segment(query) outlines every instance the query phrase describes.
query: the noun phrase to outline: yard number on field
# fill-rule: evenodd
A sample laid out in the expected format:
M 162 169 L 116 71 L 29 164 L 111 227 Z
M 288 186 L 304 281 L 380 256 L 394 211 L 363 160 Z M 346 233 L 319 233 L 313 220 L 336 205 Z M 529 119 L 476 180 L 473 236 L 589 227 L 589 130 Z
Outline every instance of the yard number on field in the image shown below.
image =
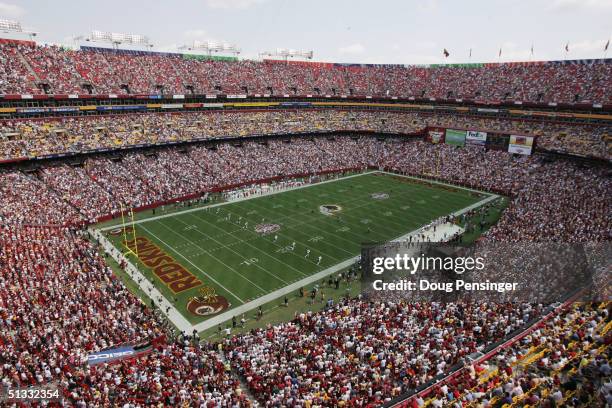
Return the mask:
M 242 265 L 249 266 L 254 264 L 258 262 L 259 261 L 258 258 L 248 258 L 250 259 L 245 259 L 244 261 L 240 263 Z

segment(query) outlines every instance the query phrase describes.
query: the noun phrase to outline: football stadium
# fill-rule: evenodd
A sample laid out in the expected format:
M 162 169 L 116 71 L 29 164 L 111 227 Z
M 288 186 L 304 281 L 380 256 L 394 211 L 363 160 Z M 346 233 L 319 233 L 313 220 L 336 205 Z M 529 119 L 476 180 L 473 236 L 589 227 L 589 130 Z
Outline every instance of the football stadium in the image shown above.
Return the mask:
M 451 1 L 293 3 L 286 0 L 225 0 L 88 4 L 0 1 L 0 406 L 15 407 L 400 407 L 421 408 L 612 407 L 612 245 L 612 58 L 607 58 L 612 5 L 607 2 L 517 2 L 513 5 L 466 1 L 463 9 Z M 503 28 L 516 25 L 521 12 L 529 14 L 520 34 Z M 465 29 L 459 33 L 450 28 L 464 9 Z M 506 41 L 508 34 L 530 38 L 522 45 Z M 557 29 L 574 39 L 550 39 Z M 301 49 L 275 48 L 291 40 Z M 484 39 L 475 21 L 490 31 Z M 482 22 L 485 9 L 496 15 Z

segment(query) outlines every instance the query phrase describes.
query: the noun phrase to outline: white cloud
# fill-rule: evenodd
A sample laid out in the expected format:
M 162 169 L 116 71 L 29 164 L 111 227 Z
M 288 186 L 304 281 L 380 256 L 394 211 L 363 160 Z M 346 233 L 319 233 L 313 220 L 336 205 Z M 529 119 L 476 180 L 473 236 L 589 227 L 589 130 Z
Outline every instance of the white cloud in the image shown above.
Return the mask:
M 603 52 L 607 40 L 597 40 L 593 41 L 587 40 L 574 43 L 570 42 L 569 45 L 570 52 L 574 51 L 581 54 L 586 54 L 591 55 L 598 52 Z
M 551 4 L 551 8 L 555 10 L 564 11 L 579 11 L 592 10 L 596 11 L 606 9 L 612 9 L 612 0 L 554 0 Z
M 216 9 L 233 10 L 243 10 L 263 3 L 269 0 L 205 0 L 206 5 L 210 8 Z
M 21 16 L 25 14 L 25 10 L 21 7 L 17 5 L 0 2 L 0 17 L 16 18 Z
M 502 53 L 500 60 L 503 61 L 526 61 L 530 60 L 531 56 L 531 44 L 525 44 L 522 46 L 510 41 L 506 41 L 501 45 Z M 498 57 L 499 53 L 499 48 L 495 56 Z M 486 60 L 494 60 L 494 58 L 489 58 Z M 534 59 L 535 57 L 535 47 L 534 45 Z
M 203 39 L 208 39 L 209 36 L 206 30 L 200 29 L 191 29 L 193 30 L 188 30 L 183 32 L 183 36 L 187 38 L 194 39 L 202 40 Z
M 165 44 L 163 45 L 155 46 L 154 51 L 167 52 L 177 52 L 179 45 L 175 43 L 171 43 L 173 44 Z
M 338 50 L 340 54 L 344 54 L 357 55 L 362 54 L 365 52 L 365 48 L 362 44 L 358 43 L 356 43 L 344 47 L 340 47 L 339 50 Z
M 416 5 L 417 9 L 423 12 L 427 12 L 430 13 L 438 10 L 438 0 L 421 0 Z
M 433 41 L 428 40 L 424 40 L 422 41 L 418 41 L 411 43 L 415 46 L 419 48 L 427 49 L 434 48 L 437 46 L 437 43 Z

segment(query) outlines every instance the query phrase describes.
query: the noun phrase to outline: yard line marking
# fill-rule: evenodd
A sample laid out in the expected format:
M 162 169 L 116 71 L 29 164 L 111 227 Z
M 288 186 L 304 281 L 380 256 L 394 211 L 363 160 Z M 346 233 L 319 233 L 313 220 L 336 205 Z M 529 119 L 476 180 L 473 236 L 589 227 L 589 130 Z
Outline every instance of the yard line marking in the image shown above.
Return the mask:
M 90 228 L 88 229 L 94 238 L 97 239 L 107 253 L 119 264 L 124 262 L 126 266 L 125 271 L 129 277 L 141 290 L 144 296 L 150 299 L 154 299 L 160 310 L 167 318 L 167 319 L 181 331 L 188 333 L 193 330 L 193 326 L 166 296 L 162 294 L 159 288 L 143 275 L 139 268 L 135 267 L 130 260 L 117 249 L 100 231 Z M 161 296 L 161 302 L 158 300 Z
M 378 173 L 381 171 L 366 171 L 364 172 L 342 177 L 321 181 L 315 183 L 292 187 L 289 187 L 285 189 L 272 191 L 253 196 L 240 198 L 233 200 L 185 210 L 178 211 L 167 214 L 151 217 L 144 219 L 126 223 L 125 225 L 141 224 L 147 222 L 170 217 L 182 214 L 214 208 L 239 202 L 246 201 L 262 197 L 275 195 L 290 191 L 302 189 L 340 181 L 372 174 Z M 104 231 L 116 228 L 121 226 L 124 224 L 119 223 L 98 229 Z
M 303 223 L 298 224 L 301 225 L 306 225 L 311 228 L 315 229 L 324 233 L 324 234 L 331 235 L 349 243 L 353 245 L 357 243 L 346 238 L 329 231 L 323 229 L 316 226 L 315 225 L 305 222 Z M 333 244 L 329 243 L 329 245 L 333 246 L 338 249 L 342 250 L 344 252 L 350 253 L 350 252 Z M 364 238 L 352 232 L 348 232 L 351 234 L 356 236 L 360 239 Z M 294 230 L 298 227 L 287 226 L 287 228 L 289 228 Z M 365 204 L 360 207 L 362 207 L 368 204 Z
M 245 232 L 252 233 L 256 235 L 253 239 L 243 239 L 238 237 L 237 238 L 241 239 L 240 243 L 243 243 L 253 248 L 262 253 L 266 256 L 274 260 L 275 261 L 279 262 L 292 269 L 300 274 L 304 276 L 309 276 L 308 274 L 301 271 L 297 269 L 293 266 L 284 262 L 280 259 L 273 256 L 262 249 L 250 244 L 250 241 L 254 241 L 257 237 L 258 238 L 266 239 L 259 236 L 258 232 L 247 230 L 249 229 L 244 229 Z M 207 220 L 197 215 L 190 215 L 210 224 Z M 280 248 L 280 246 L 270 241 L 266 240 L 267 241 L 272 243 L 275 247 Z M 280 281 L 281 279 L 284 283 L 288 283 L 288 282 L 279 277 Z M 314 264 L 315 263 L 309 260 L 308 261 Z M 236 237 L 233 233 L 232 236 Z M 233 243 L 229 245 L 234 245 Z
M 292 212 L 292 213 L 269 220 L 282 225 L 289 225 L 287 224 L 282 224 L 280 221 L 287 219 L 293 221 L 297 220 L 296 215 L 300 215 L 300 219 L 306 219 L 314 218 L 318 216 L 318 214 L 313 215 L 303 214 L 296 212 Z M 209 235 L 209 237 L 213 238 L 218 238 L 227 235 L 232 235 L 244 229 L 239 227 L 238 229 L 231 231 L 213 235 Z M 352 199 L 343 203 L 350 203 L 363 201 L 363 198 Z M 310 221 L 304 221 L 290 225 L 292 227 L 296 227 L 300 225 L 306 224 Z M 220 214 L 230 213 L 239 216 L 242 214 L 233 212 L 229 210 L 223 210 L 224 212 Z M 248 221 L 257 224 L 257 220 L 249 218 Z M 360 208 L 366 204 L 352 208 L 355 209 Z M 248 218 L 242 217 L 246 220 Z M 266 212 L 270 212 L 268 209 Z M 176 215 L 182 215 L 181 213 Z M 276 235 L 282 235 L 281 233 Z M 234 225 L 239 225 L 235 224 L 231 223 Z M 228 222 L 227 220 L 224 221 Z
M 263 271 L 269 275 L 282 282 L 287 284 L 287 281 L 270 272 L 266 269 L 256 264 L 253 265 Z M 237 255 L 244 260 L 248 259 L 239 253 L 235 251 L 231 248 L 226 246 L 226 248 Z M 221 228 L 203 219 L 202 220 L 216 228 L 221 229 Z M 213 238 L 212 239 L 220 245 L 224 245 L 223 243 Z M 184 222 L 177 218 L 176 220 L 186 226 L 185 222 Z M 201 218 L 194 215 L 188 214 L 191 216 L 196 218 L 201 219 Z M 265 292 L 267 291 L 260 287 L 256 285 L 256 286 Z M 198 230 L 197 232 L 201 234 L 206 235 L 202 232 Z M 244 277 L 247 281 L 252 282 L 248 278 Z M 231 235 L 234 237 L 236 235 Z M 185 239 L 189 240 L 186 237 Z M 264 251 L 259 251 L 262 252 Z
M 339 216 L 354 219 L 360 219 L 362 216 L 351 214 L 354 211 L 374 204 L 383 206 L 379 202 L 361 197 L 350 201 L 342 202 L 342 205 L 345 206 L 349 203 L 362 202 L 362 204 L 343 209 Z M 318 220 L 323 222 L 327 225 L 333 226 L 334 231 L 338 225 L 333 223 L 330 216 L 325 218 L 318 218 Z M 406 225 L 395 222 L 394 221 L 386 220 L 389 223 L 401 227 L 402 229 L 406 229 Z M 358 241 L 364 238 L 362 236 L 351 231 L 346 231 L 352 235 L 358 237 Z M 383 241 L 387 236 L 379 232 L 372 232 L 373 234 L 382 237 Z M 384 227 L 382 228 L 388 232 L 395 233 L 395 229 Z M 306 217 L 317 218 L 319 214 L 318 213 L 313 216 L 305 214 Z M 296 226 L 304 224 L 308 224 L 308 221 L 294 225 Z M 395 216 L 394 216 L 391 218 L 400 218 Z M 334 236 L 338 236 L 335 233 Z M 297 212 L 293 214 L 297 214 Z
M 160 221 L 160 224 L 174 233 L 179 235 L 202 251 L 210 256 L 215 259 L 226 267 L 230 269 L 244 279 L 256 287 L 260 290 L 266 292 L 266 290 L 258 285 L 254 282 L 249 279 L 237 270 L 229 265 L 228 265 L 218 257 L 217 257 L 207 250 L 205 250 L 199 246 L 193 241 L 190 240 L 177 232 L 172 228 L 168 226 L 162 221 Z M 143 226 L 144 229 L 148 231 L 147 228 Z
M 366 200 L 362 197 L 343 202 L 346 203 L 363 202 L 363 204 L 349 209 L 343 212 L 344 215 L 351 218 L 360 218 L 360 216 L 350 214 L 351 211 L 377 203 L 383 207 L 388 209 L 390 208 L 395 210 L 395 206 L 391 207 L 380 202 L 380 201 L 371 200 Z M 311 218 L 316 218 L 318 214 L 313 215 L 302 214 L 298 212 L 293 212 L 293 213 L 282 217 L 282 218 L 291 217 L 294 215 L 298 215 L 302 218 L 306 217 Z M 284 224 L 290 228 L 294 228 L 299 225 L 308 224 L 308 222 L 301 222 L 294 225 Z M 407 225 L 391 221 L 390 223 L 405 229 Z M 360 240 L 364 238 L 359 235 L 352 232 L 348 232 L 352 235 L 355 236 Z M 382 237 L 382 240 L 386 240 L 387 236 L 374 232 L 375 235 Z M 394 215 L 389 218 L 396 219 L 406 219 L 403 217 Z M 395 232 L 395 229 L 384 228 L 389 231 Z M 326 224 L 330 225 L 334 224 L 325 220 Z M 446 205 L 451 201 L 443 200 Z M 253 202 L 246 205 L 255 205 L 255 203 Z M 420 185 L 416 185 L 417 189 L 422 187 Z M 422 186 L 425 188 L 431 188 L 427 186 Z M 436 217 L 432 217 L 430 221 L 434 219 Z M 331 234 L 337 237 L 339 235 Z M 311 202 L 313 200 L 305 200 Z M 462 188 L 465 190 L 470 190 L 468 189 Z M 281 200 L 286 201 L 281 198 L 279 197 Z M 442 182 L 437 184 L 443 184 Z M 386 220 L 387 223 L 390 220 Z
M 313 218 L 318 217 L 318 215 L 313 216 L 311 215 L 295 212 L 279 217 L 281 218 L 270 219 L 271 222 L 277 223 L 280 219 L 292 221 L 301 220 L 300 222 L 290 224 L 286 223 L 282 223 L 281 225 L 289 229 L 296 230 L 299 226 L 304 225 L 310 225 L 310 219 Z M 305 244 L 301 241 L 295 239 L 291 237 L 289 240 L 298 243 L 319 253 L 321 253 L 327 256 L 331 256 L 323 252 L 319 249 L 310 246 Z M 335 246 L 335 248 L 347 253 L 351 253 L 345 249 Z M 280 232 L 275 234 L 281 236 L 288 236 Z M 353 244 L 353 241 L 348 241 Z M 266 212 L 270 212 L 268 209 Z M 360 206 L 355 208 L 362 207 Z M 278 246 L 279 248 L 282 246 Z
M 295 211 L 283 217 L 287 217 L 291 219 L 291 220 L 295 220 L 297 215 L 301 220 L 306 219 L 308 220 L 316 218 L 319 221 L 323 222 L 327 225 L 337 227 L 337 224 L 335 224 L 331 221 L 330 217 L 321 218 L 319 213 L 317 212 L 313 215 L 306 214 L 299 212 Z M 353 203 L 358 202 L 364 202 L 361 204 L 353 207 L 342 211 L 342 216 L 347 215 L 351 211 L 361 208 L 365 207 L 371 204 L 368 200 L 366 203 L 362 197 L 342 202 L 343 206 Z M 306 225 L 314 227 L 310 223 L 310 221 L 303 221 L 295 224 L 286 224 L 289 228 L 294 229 L 301 225 Z M 352 235 L 355 236 L 360 240 L 363 238 L 361 236 L 352 232 L 348 232 Z M 381 235 L 384 239 L 384 236 L 379 233 L 375 233 L 377 235 Z M 255 205 L 254 203 L 250 203 L 250 205 Z M 339 237 L 338 235 L 333 234 L 334 236 Z
M 157 287 L 153 286 L 153 293 L 157 303 L 157 297 L 161 295 L 164 305 L 168 305 L 169 314 L 164 308 L 160 308 L 170 321 L 182 331 L 191 332 L 194 328 L 200 332 L 221 323 L 228 321 L 232 316 L 249 311 L 262 304 L 266 303 L 292 291 L 294 286 L 298 288 L 309 284 L 329 275 L 350 265 L 360 258 L 358 254 L 330 267 L 275 291 L 269 292 L 261 297 L 245 302 L 196 266 L 205 275 L 241 302 L 242 304 L 223 313 L 212 317 L 202 322 L 193 325 L 186 320 L 183 314 L 176 309 L 174 305 L 168 302 L 167 298 L 158 291 Z M 98 239 L 105 249 L 118 263 L 120 258 L 125 260 L 128 266 L 137 276 L 141 276 L 140 271 L 132 265 L 131 261 L 124 258 L 99 230 L 91 229 L 92 235 Z M 485 193 L 488 197 L 451 214 L 457 216 L 499 198 L 496 194 Z M 131 279 L 141 288 L 145 297 L 153 298 L 147 292 L 147 285 L 151 284 L 145 277 L 139 283 L 134 279 L 133 275 L 129 274 Z M 406 239 L 410 235 L 417 234 L 423 230 L 425 225 L 417 229 L 397 237 L 391 241 Z M 169 245 L 151 233 L 156 238 L 171 249 Z M 171 229 L 175 234 L 177 232 Z
M 279 289 L 269 292 L 262 296 L 239 306 L 212 317 L 200 323 L 194 325 L 193 328 L 199 333 L 210 328 L 227 321 L 233 317 L 249 311 L 259 306 L 274 300 L 282 296 L 296 291 L 301 287 L 308 285 L 345 268 L 353 264 L 358 257 L 349 258 L 337 264 L 330 267 Z
M 247 230 L 243 229 L 243 231 L 256 235 L 251 239 L 246 239 L 242 241 L 246 243 L 250 246 L 254 246 L 247 243 L 253 241 L 254 241 L 258 238 L 264 239 L 267 242 L 272 244 L 277 248 L 281 249 L 285 247 L 274 242 L 261 236 L 256 232 L 251 230 Z M 314 252 L 319 253 L 334 259 L 335 260 L 339 260 L 338 258 L 332 257 L 316 248 L 305 245 L 300 241 L 292 239 L 290 239 L 306 247 L 313 250 Z M 277 258 L 275 258 L 259 248 L 255 248 L 278 261 L 295 270 L 299 273 L 305 276 L 310 276 L 298 270 L 294 267 Z M 313 261 L 309 259 L 305 258 L 306 261 L 312 263 L 313 265 L 320 266 Z M 302 259 L 298 254 L 293 251 L 289 252 L 300 259 Z M 281 236 L 287 236 L 284 234 L 276 231 L 275 235 Z M 244 219 L 251 222 L 252 220 L 245 217 Z M 195 216 L 205 221 L 207 221 L 196 215 Z M 229 213 L 239 215 L 236 213 L 232 213 L 228 210 Z M 290 218 L 288 216 L 284 218 Z M 273 221 L 276 223 L 276 220 Z
M 155 234 L 145 227 L 141 225 L 144 230 L 174 252 L 181 257 L 199 271 L 210 279 L 215 283 L 225 290 L 230 294 L 236 299 L 242 303 L 246 303 L 242 299 L 223 285 L 203 270 L 182 254 L 164 241 Z M 170 228 L 169 228 L 162 222 L 159 223 L 169 229 L 176 234 L 176 232 Z M 219 261 L 225 265 L 220 259 Z M 227 267 L 232 268 L 226 265 Z
M 301 221 L 305 218 L 310 219 L 311 216 L 299 213 L 292 213 L 287 215 L 276 218 L 272 221 L 276 222 L 279 220 L 287 219 L 291 221 L 295 221 L 297 215 Z M 338 259 L 329 254 L 324 252 L 319 249 L 314 248 L 304 244 L 300 241 L 291 238 L 290 241 L 294 241 L 304 246 L 304 247 L 309 248 L 328 257 L 338 260 Z M 300 225 L 308 224 L 310 222 L 307 220 L 296 223 L 290 224 L 281 224 L 289 228 L 294 230 Z M 335 248 L 349 254 L 352 253 L 343 248 L 338 247 L 334 245 Z M 287 236 L 282 233 L 278 233 L 277 235 L 282 236 Z M 356 200 L 351 200 L 351 202 L 362 200 L 360 199 L 354 199 Z M 266 209 L 266 213 L 269 213 L 270 211 Z M 228 209 L 224 211 L 231 213 Z M 349 242 L 354 244 L 354 242 L 350 241 Z

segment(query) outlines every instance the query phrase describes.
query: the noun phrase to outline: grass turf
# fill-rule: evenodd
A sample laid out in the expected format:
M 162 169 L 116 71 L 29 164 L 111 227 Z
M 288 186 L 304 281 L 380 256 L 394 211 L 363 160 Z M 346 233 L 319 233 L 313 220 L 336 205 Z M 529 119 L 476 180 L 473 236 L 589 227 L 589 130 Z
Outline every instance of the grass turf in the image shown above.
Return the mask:
M 199 279 L 207 286 L 211 286 L 234 307 L 273 291 L 358 255 L 364 242 L 381 242 L 391 240 L 418 228 L 434 219 L 462 209 L 483 199 L 484 195 L 466 190 L 419 182 L 412 179 L 381 173 L 370 173 L 270 195 L 182 213 L 176 213 L 163 218 L 152 218 L 135 226 L 137 236 L 146 237 Z M 193 325 L 208 318 L 195 315 L 186 309 L 190 298 L 198 295 L 199 286 L 176 295 L 140 261 L 136 261 L 140 269 Z M 264 236 L 254 230 L 259 224 L 277 224 L 281 228 L 277 231 Z M 324 215 L 319 208 L 323 205 L 337 205 L 342 209 L 334 215 Z M 122 236 L 109 236 L 114 245 L 121 247 Z M 375 193 L 383 193 L 382 199 L 372 198 Z

